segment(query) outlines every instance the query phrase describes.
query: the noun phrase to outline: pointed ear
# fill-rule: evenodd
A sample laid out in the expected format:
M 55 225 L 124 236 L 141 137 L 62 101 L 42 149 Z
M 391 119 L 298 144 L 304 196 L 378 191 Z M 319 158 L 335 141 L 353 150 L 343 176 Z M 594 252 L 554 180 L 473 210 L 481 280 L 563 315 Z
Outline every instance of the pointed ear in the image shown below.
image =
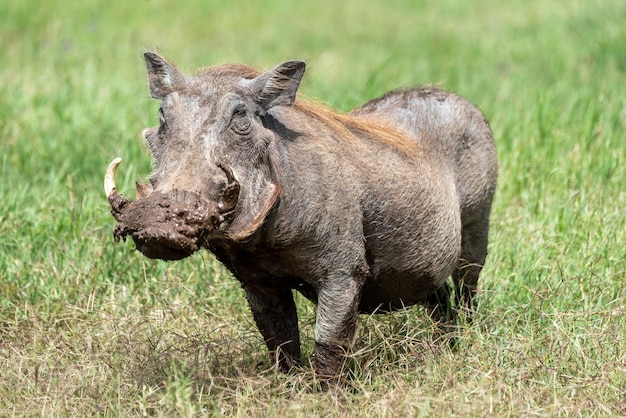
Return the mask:
M 275 106 L 289 106 L 295 101 L 296 93 L 305 71 L 306 64 L 301 61 L 290 61 L 282 64 L 273 69 L 262 74 L 252 80 L 255 99 L 264 110 L 268 110 Z
M 169 94 L 174 91 L 178 83 L 182 81 L 184 77 L 176 67 L 163 59 L 162 57 L 155 53 L 151 52 L 146 52 L 144 55 L 148 75 L 151 97 L 157 99 L 163 99 Z

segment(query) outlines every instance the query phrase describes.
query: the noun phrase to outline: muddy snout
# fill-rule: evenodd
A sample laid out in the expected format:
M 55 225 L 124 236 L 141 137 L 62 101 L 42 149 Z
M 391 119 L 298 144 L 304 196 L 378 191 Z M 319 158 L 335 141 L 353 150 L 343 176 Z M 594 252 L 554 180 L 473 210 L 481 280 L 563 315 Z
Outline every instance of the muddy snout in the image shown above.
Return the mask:
M 207 236 L 219 226 L 219 216 L 213 207 L 194 193 L 174 190 L 168 193 L 155 192 L 144 198 L 134 201 L 125 201 L 118 195 L 109 197 L 112 209 L 112 213 L 118 222 L 114 231 L 115 240 L 124 239 L 130 235 L 133 239 L 138 250 L 148 257 L 166 260 L 176 260 L 185 258 L 201 248 Z
M 177 260 L 187 257 L 205 245 L 207 238 L 223 224 L 232 218 L 239 194 L 239 185 L 228 168 L 221 167 L 226 174 L 228 182 L 222 191 L 217 202 L 208 201 L 196 193 L 178 190 L 174 190 L 164 193 L 155 190 L 133 202 L 119 195 L 115 187 L 114 175 L 119 159 L 112 162 L 105 176 L 105 189 L 111 208 L 111 212 L 117 221 L 114 236 L 116 240 L 123 239 L 130 235 L 133 239 L 138 250 L 148 257 L 166 260 Z M 144 187 L 138 186 L 138 196 L 145 195 Z

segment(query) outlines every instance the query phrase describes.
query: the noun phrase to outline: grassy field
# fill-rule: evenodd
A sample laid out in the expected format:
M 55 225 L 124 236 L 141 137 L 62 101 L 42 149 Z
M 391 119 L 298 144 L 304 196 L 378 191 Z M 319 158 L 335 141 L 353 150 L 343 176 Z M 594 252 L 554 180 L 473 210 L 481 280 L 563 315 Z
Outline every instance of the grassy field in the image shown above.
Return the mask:
M 0 11 L 0 416 L 179 416 L 210 415 L 259 416 L 626 416 L 626 3 L 622 0 L 581 1 L 419 1 L 405 0 L 288 2 L 148 1 L 125 2 L 68 0 L 53 2 L 3 0 Z M 466 96 L 484 110 L 496 136 L 501 172 L 492 220 L 490 254 L 482 276 L 478 313 L 473 325 L 461 327 L 456 351 L 441 342 L 433 325 L 418 308 L 380 317 L 362 317 L 348 385 L 343 389 L 317 394 L 312 369 L 286 376 L 272 369 L 238 283 L 206 252 L 175 263 L 147 260 L 128 243 L 113 243 L 113 223 L 102 188 L 102 174 L 112 157 L 124 157 L 117 186 L 131 196 L 134 182 L 149 175 L 151 162 L 137 132 L 157 123 L 157 104 L 148 96 L 142 52 L 154 48 L 186 69 L 226 62 L 240 62 L 266 68 L 288 59 L 305 59 L 309 66 L 301 91 L 343 111 L 391 89 L 416 84 L 433 84 Z M 314 307 L 298 297 L 305 357 L 312 358 Z

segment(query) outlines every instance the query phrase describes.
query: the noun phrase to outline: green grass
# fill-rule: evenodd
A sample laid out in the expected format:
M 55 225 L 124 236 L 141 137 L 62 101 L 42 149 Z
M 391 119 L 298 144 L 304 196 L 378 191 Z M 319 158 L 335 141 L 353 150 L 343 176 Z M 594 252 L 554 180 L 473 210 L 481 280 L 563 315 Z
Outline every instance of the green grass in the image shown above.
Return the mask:
M 131 2 L 75 1 L 45 2 L 6 0 L 0 3 L 0 377 L 0 416 L 178 415 L 294 416 L 578 416 L 626 415 L 626 78 L 626 3 L 620 0 L 499 2 L 494 0 L 423 2 L 405 0 L 286 2 L 151 1 Z M 155 47 L 186 70 L 224 62 L 241 62 L 265 68 L 290 59 L 304 59 L 310 64 L 301 91 L 344 111 L 396 87 L 431 83 L 464 95 L 483 109 L 495 133 L 501 172 L 492 219 L 490 254 L 481 279 L 480 307 L 473 325 L 460 328 L 459 349 L 451 351 L 419 308 L 379 317 L 362 317 L 347 388 L 317 394 L 312 369 L 286 376 L 272 369 L 238 284 L 206 252 L 176 263 L 149 261 L 133 250 L 132 243 L 113 243 L 113 223 L 102 189 L 102 174 L 112 157 L 124 157 L 117 184 L 128 193 L 151 172 L 150 160 L 137 132 L 157 122 L 157 103 L 149 99 L 141 53 Z M 312 358 L 314 307 L 298 297 L 305 356 Z

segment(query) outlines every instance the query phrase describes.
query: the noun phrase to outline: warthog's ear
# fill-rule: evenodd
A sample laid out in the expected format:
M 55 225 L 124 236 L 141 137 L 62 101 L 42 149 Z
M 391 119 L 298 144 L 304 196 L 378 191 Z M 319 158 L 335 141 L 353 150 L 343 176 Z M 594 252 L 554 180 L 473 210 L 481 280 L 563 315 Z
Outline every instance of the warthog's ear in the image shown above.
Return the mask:
M 151 96 L 156 99 L 164 99 L 166 96 L 174 91 L 176 86 L 184 77 L 175 66 L 167 62 L 160 55 L 150 52 L 146 52 L 144 55 L 149 81 L 149 85 Z
M 255 99 L 265 111 L 275 106 L 289 106 L 295 101 L 296 93 L 305 71 L 306 64 L 301 61 L 290 61 L 282 64 L 273 69 L 262 74 L 252 80 L 253 92 Z

